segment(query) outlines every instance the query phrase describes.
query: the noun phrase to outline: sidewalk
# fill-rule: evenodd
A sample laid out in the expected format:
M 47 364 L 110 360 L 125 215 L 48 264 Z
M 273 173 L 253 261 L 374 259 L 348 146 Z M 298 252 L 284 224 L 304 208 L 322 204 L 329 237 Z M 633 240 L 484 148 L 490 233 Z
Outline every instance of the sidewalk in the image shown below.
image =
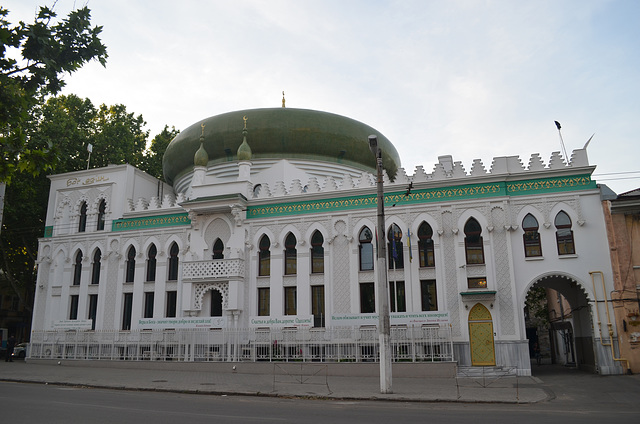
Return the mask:
M 436 378 L 393 378 L 393 394 L 381 394 L 379 377 L 343 377 L 323 374 L 323 364 L 317 363 L 314 373 L 307 371 L 302 375 L 280 369 L 277 363 L 264 363 L 265 374 L 250 374 L 242 372 L 243 363 L 232 363 L 216 364 L 218 368 L 228 365 L 226 372 L 215 372 L 211 363 L 134 362 L 110 361 L 80 361 L 64 360 L 59 363 L 54 360 L 28 360 L 10 363 L 0 362 L 0 381 L 40 383 L 129 390 L 147 390 L 202 394 L 292 397 L 362 400 L 387 400 L 394 401 L 496 403 L 533 403 L 549 400 L 550 396 L 535 377 L 463 378 L 440 377 Z

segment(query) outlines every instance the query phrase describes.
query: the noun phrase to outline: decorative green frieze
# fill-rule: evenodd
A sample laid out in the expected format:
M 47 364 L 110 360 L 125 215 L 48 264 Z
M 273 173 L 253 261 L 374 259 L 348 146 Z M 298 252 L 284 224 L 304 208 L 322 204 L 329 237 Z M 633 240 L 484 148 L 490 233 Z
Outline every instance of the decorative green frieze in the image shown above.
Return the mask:
M 419 190 L 412 190 L 407 196 L 405 191 L 384 194 L 384 202 L 386 206 L 395 205 L 404 205 L 425 203 L 474 199 L 494 197 L 542 194 L 589 189 L 596 188 L 596 184 L 588 175 L 508 182 L 501 182 Z M 371 195 L 347 197 L 311 201 L 279 203 L 261 206 L 248 206 L 247 211 L 247 219 L 340 211 L 371 208 L 377 207 L 377 195 Z
M 53 226 L 46 226 L 44 229 L 44 233 L 43 237 L 45 238 L 49 238 L 53 236 Z
M 144 229 L 175 226 L 190 225 L 191 223 L 187 213 L 182 213 L 180 214 L 176 214 L 146 217 L 122 219 L 114 220 L 112 224 L 112 231 L 124 231 Z
M 574 176 L 564 177 L 511 182 L 507 183 L 507 194 L 515 196 L 519 195 L 540 194 L 589 189 L 593 189 L 597 188 L 596 182 L 592 180 L 589 175 Z

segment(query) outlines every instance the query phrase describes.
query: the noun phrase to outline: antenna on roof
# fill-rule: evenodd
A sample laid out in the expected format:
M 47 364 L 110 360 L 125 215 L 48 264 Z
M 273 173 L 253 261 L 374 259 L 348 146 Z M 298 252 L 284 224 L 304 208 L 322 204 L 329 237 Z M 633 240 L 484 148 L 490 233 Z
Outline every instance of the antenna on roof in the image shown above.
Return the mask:
M 561 132 L 561 125 L 558 121 L 554 121 L 556 126 L 558 130 L 560 139 L 562 152 L 564 157 L 567 162 L 569 161 L 569 157 L 567 155 L 563 139 Z

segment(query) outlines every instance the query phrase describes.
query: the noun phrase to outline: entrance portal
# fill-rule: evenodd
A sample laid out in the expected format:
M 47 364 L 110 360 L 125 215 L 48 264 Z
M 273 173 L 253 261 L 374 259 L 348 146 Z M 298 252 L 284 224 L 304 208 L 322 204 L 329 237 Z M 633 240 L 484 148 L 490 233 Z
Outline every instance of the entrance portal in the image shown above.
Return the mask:
M 484 305 L 478 303 L 470 311 L 468 320 L 470 337 L 471 359 L 472 366 L 495 366 L 495 351 L 493 325 L 491 313 Z

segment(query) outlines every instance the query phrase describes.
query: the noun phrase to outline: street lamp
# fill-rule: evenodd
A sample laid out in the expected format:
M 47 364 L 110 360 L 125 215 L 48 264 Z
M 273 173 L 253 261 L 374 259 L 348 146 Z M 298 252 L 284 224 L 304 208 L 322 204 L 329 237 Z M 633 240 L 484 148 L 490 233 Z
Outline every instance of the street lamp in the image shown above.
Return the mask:
M 387 394 L 392 393 L 392 361 L 390 339 L 390 323 L 388 293 L 387 268 L 384 208 L 383 179 L 383 174 L 382 151 L 378 145 L 376 134 L 368 137 L 370 150 L 376 158 L 377 182 L 377 258 L 378 287 L 379 339 L 380 363 L 380 390 L 382 394 Z

